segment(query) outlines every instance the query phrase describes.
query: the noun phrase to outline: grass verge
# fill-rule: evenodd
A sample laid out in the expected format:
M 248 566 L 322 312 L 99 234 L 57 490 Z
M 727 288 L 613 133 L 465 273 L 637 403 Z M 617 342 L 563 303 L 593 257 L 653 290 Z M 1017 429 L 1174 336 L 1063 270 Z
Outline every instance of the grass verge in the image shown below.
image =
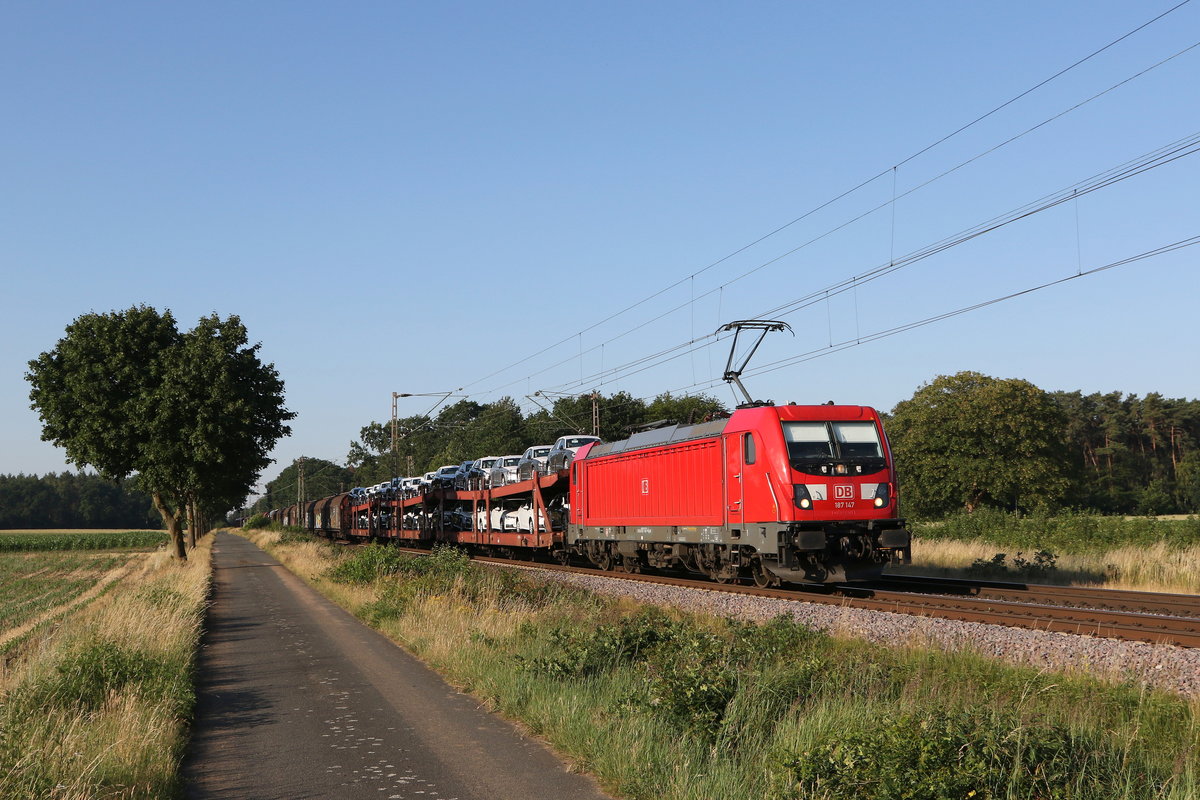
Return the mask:
M 246 534 L 327 595 L 441 671 L 449 680 L 544 738 L 619 795 L 640 800 L 740 800 L 744 798 L 1193 798 L 1200 789 L 1200 708 L 1174 696 L 1095 680 L 1007 666 L 973 654 L 882 647 L 826 636 L 783 619 L 757 625 L 615 600 L 507 570 L 474 564 L 450 550 L 420 560 L 379 545 L 350 551 L 294 533 L 262 532 Z
M 211 536 L 203 538 L 186 564 L 175 564 L 164 551 L 148 555 L 138 569 L 91 603 L 65 616 L 57 625 L 38 630 L 7 656 L 0 674 L 0 798 L 28 800 L 35 798 L 165 798 L 179 795 L 178 767 L 194 702 L 193 668 L 211 576 Z

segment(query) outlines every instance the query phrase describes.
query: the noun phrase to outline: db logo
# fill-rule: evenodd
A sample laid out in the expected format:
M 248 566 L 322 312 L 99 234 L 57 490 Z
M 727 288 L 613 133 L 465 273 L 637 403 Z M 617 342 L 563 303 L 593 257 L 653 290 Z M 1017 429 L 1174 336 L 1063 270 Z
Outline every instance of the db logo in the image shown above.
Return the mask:
M 648 495 L 649 491 L 649 483 L 648 479 L 643 479 L 641 482 L 641 493 L 644 495 Z
M 854 497 L 854 487 L 851 485 L 835 485 L 834 490 L 834 495 L 836 500 L 852 500 Z

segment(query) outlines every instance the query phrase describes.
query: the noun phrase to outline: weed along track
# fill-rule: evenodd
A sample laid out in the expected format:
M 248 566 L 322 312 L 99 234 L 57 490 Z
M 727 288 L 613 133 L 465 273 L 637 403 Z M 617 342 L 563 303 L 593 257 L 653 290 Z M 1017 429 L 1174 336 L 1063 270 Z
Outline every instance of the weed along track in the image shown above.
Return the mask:
M 863 583 L 781 589 L 713 582 L 647 573 L 604 572 L 589 568 L 476 557 L 477 561 L 503 566 L 515 566 L 552 572 L 607 576 L 613 579 L 682 587 L 706 591 L 945 619 L 1194 648 L 1200 648 L 1200 597 L 1131 591 L 910 577 Z M 906 591 L 876 587 L 900 584 L 910 587 Z M 420 555 L 428 551 L 406 549 Z

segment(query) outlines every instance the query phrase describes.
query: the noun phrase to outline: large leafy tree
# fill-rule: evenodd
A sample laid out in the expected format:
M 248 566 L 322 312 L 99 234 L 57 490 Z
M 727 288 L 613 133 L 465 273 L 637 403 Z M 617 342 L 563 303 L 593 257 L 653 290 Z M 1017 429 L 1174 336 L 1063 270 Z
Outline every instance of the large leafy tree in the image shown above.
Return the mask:
M 202 318 L 193 330 L 180 333 L 170 312 L 139 305 L 123 311 L 85 314 L 73 321 L 55 347 L 29 362 L 30 398 L 43 423 L 42 438 L 64 448 L 72 464 L 92 467 L 110 481 L 135 476 L 135 484 L 150 495 L 171 536 L 175 556 L 186 559 L 182 530 L 183 517 L 192 509 L 191 531 L 195 533 L 199 511 L 239 505 L 268 462 L 267 454 L 278 439 L 291 431 L 285 423 L 295 416 L 283 406 L 283 384 L 274 366 L 258 360 L 259 344 L 249 345 L 245 328 L 236 315 L 223 320 L 216 315 Z
M 524 433 L 524 423 L 520 409 L 512 398 L 505 397 L 493 403 L 477 407 L 472 417 L 466 419 L 460 418 L 449 421 L 438 415 L 439 427 L 446 432 L 446 443 L 434 459 L 439 464 L 453 463 L 489 455 L 496 456 L 522 452 L 529 444 Z
M 284 467 L 276 478 L 266 483 L 266 494 L 255 503 L 254 511 L 261 512 L 284 507 L 296 502 L 302 469 L 303 473 L 303 494 L 306 501 L 338 494 L 354 486 L 355 476 L 353 471 L 334 462 L 319 458 L 304 457 L 302 463 L 298 460 Z
M 1070 481 L 1066 443 L 1066 419 L 1061 409 L 1048 394 L 1024 379 L 997 379 L 974 372 L 964 372 L 940 377 L 918 389 L 910 400 L 903 401 L 894 408 L 888 429 L 908 510 L 921 516 L 936 516 L 960 509 L 973 510 L 982 506 L 1017 509 L 1059 505 L 1067 497 Z
M 572 434 L 592 434 L 593 404 L 599 419 L 599 437 L 610 441 L 627 437 L 632 429 L 649 421 L 646 403 L 642 400 L 622 391 L 608 396 L 597 394 L 574 395 L 556 398 L 551 407 L 530 415 L 526 422 L 527 430 L 538 443 L 550 443 L 560 436 Z
M 730 412 L 719 400 L 707 395 L 691 395 L 673 396 L 669 392 L 658 395 L 647 407 L 647 417 L 652 420 L 666 419 L 675 421 L 681 424 L 693 424 L 713 419 L 729 416 Z
M 487 405 L 464 400 L 445 406 L 435 417 L 415 416 L 398 418 L 396 448 L 393 453 L 390 423 L 374 422 L 362 428 L 358 440 L 351 443 L 346 462 L 354 470 L 355 480 L 359 485 L 367 485 L 396 476 L 419 475 L 443 465 L 481 456 L 520 453 L 529 443 L 520 409 L 511 398 L 506 397 Z
M 520 454 L 529 445 L 550 443 L 563 434 L 592 434 L 593 408 L 598 413 L 601 437 L 610 441 L 628 436 L 633 428 L 648 421 L 668 418 L 686 424 L 729 414 L 721 403 L 710 397 L 660 395 L 649 405 L 623 391 L 609 396 L 595 394 L 559 396 L 551 402 L 543 398 L 541 409 L 525 418 L 511 396 L 483 405 L 465 399 L 446 406 L 434 417 L 417 416 L 398 419 L 396 452 L 392 452 L 390 424 L 375 422 L 361 428 L 358 440 L 351 443 L 346 462 L 355 472 L 355 482 L 366 486 L 394 476 L 411 473 L 417 475 L 438 467 L 488 455 Z

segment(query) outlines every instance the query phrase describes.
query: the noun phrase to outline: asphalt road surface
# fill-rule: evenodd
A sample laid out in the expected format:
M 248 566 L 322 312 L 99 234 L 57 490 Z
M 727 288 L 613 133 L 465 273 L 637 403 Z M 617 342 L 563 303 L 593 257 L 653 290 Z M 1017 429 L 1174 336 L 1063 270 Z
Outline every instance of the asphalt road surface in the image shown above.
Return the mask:
M 419 798 L 423 800 L 585 800 L 607 798 L 588 777 L 567 772 L 562 762 L 541 743 L 521 734 L 515 727 L 479 708 L 477 701 L 452 689 L 420 662 L 316 593 L 256 546 L 237 536 L 221 533 L 214 547 L 214 601 L 200 658 L 197 715 L 184 772 L 188 797 L 255 800 L 317 798 Z

